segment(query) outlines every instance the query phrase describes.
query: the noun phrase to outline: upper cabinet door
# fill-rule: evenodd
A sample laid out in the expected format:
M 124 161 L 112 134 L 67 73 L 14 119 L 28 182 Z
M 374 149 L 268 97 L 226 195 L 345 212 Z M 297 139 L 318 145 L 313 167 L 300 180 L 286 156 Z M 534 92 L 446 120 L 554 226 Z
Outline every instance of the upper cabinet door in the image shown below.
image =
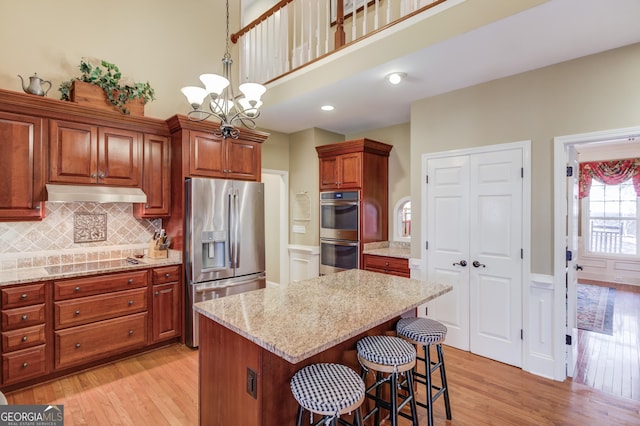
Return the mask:
M 339 166 L 340 188 L 343 189 L 357 189 L 361 187 L 362 165 L 362 153 L 354 153 L 350 154 L 344 154 L 339 157 Z
M 141 133 L 113 128 L 95 126 L 86 124 L 51 120 L 50 125 L 49 182 L 77 184 L 95 184 L 125 186 L 140 186 L 142 181 L 140 164 L 141 154 Z
M 103 128 L 99 128 L 98 149 L 98 183 L 106 185 L 131 186 L 140 186 L 142 178 L 142 170 L 140 166 L 141 152 L 141 133 L 113 128 Z
M 97 182 L 98 157 L 97 142 L 97 126 L 78 123 L 50 120 L 49 131 L 49 182 L 79 184 L 91 184 Z
M 254 142 L 237 139 L 227 139 L 227 153 L 226 157 L 227 161 L 226 168 L 227 178 L 254 181 L 260 181 L 261 165 L 261 144 Z
M 215 136 L 211 133 L 195 131 L 191 131 L 190 138 L 190 154 L 189 171 L 191 176 L 216 177 L 224 177 L 225 173 L 225 159 L 224 140 L 220 137 Z
M 169 189 L 170 183 L 170 150 L 169 138 L 162 136 L 148 134 L 144 134 L 143 151 L 143 173 L 142 188 L 147 197 L 147 204 L 134 204 L 134 216 L 141 218 L 147 218 L 168 216 L 170 211 L 170 193 Z
M 0 183 L 0 220 L 16 221 L 39 220 L 43 218 L 44 214 L 43 192 L 44 188 L 43 126 L 43 119 L 24 115 L 0 112 Z

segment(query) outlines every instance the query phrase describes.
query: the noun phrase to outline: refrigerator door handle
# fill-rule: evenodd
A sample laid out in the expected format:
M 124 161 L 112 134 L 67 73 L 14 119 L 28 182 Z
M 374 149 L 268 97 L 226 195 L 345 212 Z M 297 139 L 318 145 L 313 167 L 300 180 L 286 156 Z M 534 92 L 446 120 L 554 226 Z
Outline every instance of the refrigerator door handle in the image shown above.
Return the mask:
M 239 236 L 240 231 L 239 210 L 239 197 L 237 189 L 234 192 L 234 226 L 235 234 L 234 241 L 235 249 L 234 268 L 239 268 L 239 254 L 240 246 L 239 248 L 240 240 L 240 234 Z

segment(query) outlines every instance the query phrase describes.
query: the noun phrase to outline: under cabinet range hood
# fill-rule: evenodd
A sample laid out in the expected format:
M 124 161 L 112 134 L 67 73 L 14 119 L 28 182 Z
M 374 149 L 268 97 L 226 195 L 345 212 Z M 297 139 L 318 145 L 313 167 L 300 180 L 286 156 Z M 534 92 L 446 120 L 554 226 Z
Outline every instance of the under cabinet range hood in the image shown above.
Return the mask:
M 114 203 L 118 202 L 125 203 L 147 203 L 147 196 L 140 188 L 124 187 L 113 187 L 90 185 L 66 185 L 46 184 L 47 196 L 47 201 L 52 202 L 85 202 Z

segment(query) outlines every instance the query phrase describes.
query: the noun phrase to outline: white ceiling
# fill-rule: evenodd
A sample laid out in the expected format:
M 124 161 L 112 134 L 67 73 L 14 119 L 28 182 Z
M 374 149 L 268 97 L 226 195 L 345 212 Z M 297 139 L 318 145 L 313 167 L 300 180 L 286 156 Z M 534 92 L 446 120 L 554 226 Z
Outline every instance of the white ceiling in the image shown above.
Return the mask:
M 410 118 L 410 104 L 417 100 L 622 46 L 640 42 L 640 0 L 552 0 L 546 3 L 480 28 L 428 47 L 357 75 L 350 75 L 346 71 L 344 79 L 300 96 L 294 96 L 276 104 L 264 103 L 257 125 L 268 130 L 290 133 L 315 127 L 342 134 L 355 133 L 408 122 Z M 380 88 L 386 84 L 380 77 L 382 69 L 394 69 L 406 72 L 409 78 L 392 92 Z M 334 104 L 335 110 L 329 113 L 320 112 L 319 107 L 326 103 Z M 429 69 L 428 78 L 412 78 L 425 71 Z

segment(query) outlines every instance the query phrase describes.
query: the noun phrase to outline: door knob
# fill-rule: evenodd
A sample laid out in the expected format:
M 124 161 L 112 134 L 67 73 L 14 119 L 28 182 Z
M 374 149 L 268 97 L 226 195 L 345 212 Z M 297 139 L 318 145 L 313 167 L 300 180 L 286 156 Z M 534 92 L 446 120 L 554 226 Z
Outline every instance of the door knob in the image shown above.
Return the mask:
M 460 262 L 454 263 L 453 262 L 453 266 L 459 265 L 466 268 L 467 264 L 466 260 L 460 260 Z
M 578 271 L 582 271 L 583 269 L 583 267 L 581 265 L 577 264 L 576 263 L 575 268 Z
M 477 268 L 480 267 L 481 267 L 485 268 L 486 266 L 485 264 L 481 264 L 479 261 L 475 260 L 476 261 L 473 261 L 472 265 Z

